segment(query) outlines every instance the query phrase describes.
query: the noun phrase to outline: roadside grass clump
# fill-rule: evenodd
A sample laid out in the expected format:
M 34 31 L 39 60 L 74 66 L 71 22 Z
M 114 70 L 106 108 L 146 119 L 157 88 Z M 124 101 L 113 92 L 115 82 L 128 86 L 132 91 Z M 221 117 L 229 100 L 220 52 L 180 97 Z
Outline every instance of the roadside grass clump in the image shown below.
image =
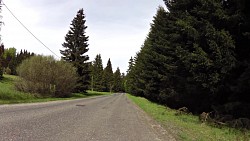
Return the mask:
M 28 59 L 24 60 L 21 64 L 17 69 L 17 73 L 19 77 L 16 81 L 15 86 L 17 90 L 30 93 L 36 93 L 43 97 L 58 97 L 56 98 L 65 97 L 70 97 L 76 85 L 77 78 L 76 69 L 70 64 L 64 61 L 59 61 L 55 60 L 52 56 L 43 56 L 37 55 L 39 56 L 34 56 Z
M 189 114 L 184 114 L 178 115 L 176 114 L 178 111 L 166 107 L 149 101 L 145 98 L 137 97 L 127 94 L 128 98 L 130 99 L 142 109 L 151 116 L 157 121 L 163 125 L 167 131 L 171 133 L 175 136 L 177 140 L 188 141 L 249 141 L 250 139 L 250 131 L 244 131 L 226 127 L 216 127 L 205 124 L 200 122 L 198 116 L 196 116 Z

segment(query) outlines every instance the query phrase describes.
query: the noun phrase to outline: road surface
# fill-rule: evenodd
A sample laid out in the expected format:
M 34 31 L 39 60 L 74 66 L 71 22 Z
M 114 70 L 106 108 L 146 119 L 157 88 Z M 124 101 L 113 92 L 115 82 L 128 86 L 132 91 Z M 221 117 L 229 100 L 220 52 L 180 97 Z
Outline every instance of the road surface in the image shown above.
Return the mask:
M 7 105 L 0 105 L 0 140 L 3 141 L 157 141 L 174 140 L 172 137 L 129 100 L 127 98 L 125 94 L 115 94 L 108 96 L 104 96 L 92 98 L 64 101 L 60 101 L 41 103 Z

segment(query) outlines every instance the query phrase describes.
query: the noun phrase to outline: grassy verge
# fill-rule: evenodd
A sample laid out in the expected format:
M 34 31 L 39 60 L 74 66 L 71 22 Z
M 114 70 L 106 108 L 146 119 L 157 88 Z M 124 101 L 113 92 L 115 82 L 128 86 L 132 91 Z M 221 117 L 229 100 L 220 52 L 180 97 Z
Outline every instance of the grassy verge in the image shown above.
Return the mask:
M 6 75 L 5 74 L 3 80 L 0 81 L 0 104 L 4 104 L 21 103 L 26 103 L 39 102 L 43 102 L 61 100 L 68 100 L 72 99 L 85 98 L 94 96 L 98 96 L 110 94 L 109 92 L 103 92 L 87 91 L 87 93 L 74 93 L 71 97 L 67 98 L 40 98 L 38 97 L 34 94 L 21 92 L 14 89 L 14 87 L 13 83 L 16 76 Z
M 186 141 L 249 141 L 250 139 L 250 132 L 248 131 L 242 132 L 238 130 L 230 128 L 225 127 L 221 128 L 218 128 L 204 124 L 202 124 L 199 120 L 197 116 L 189 115 L 179 115 L 177 116 L 175 115 L 176 111 L 165 107 L 164 106 L 153 103 L 144 98 L 138 97 L 133 96 L 128 94 L 127 96 L 135 103 L 147 113 L 151 116 L 157 121 L 163 125 L 166 129 L 168 131 L 175 135 L 176 139 Z

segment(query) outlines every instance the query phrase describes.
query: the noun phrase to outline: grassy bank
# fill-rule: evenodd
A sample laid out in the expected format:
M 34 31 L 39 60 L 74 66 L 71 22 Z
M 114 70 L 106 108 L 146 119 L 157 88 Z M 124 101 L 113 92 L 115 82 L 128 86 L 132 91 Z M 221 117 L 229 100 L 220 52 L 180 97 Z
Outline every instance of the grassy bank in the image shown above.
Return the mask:
M 128 94 L 127 96 L 135 103 L 147 113 L 164 126 L 166 130 L 175 135 L 176 139 L 183 141 L 249 141 L 250 139 L 250 132 L 248 131 L 242 132 L 238 130 L 226 127 L 220 128 L 213 127 L 200 122 L 197 116 L 189 115 L 179 115 L 177 116 L 175 115 L 176 111 L 157 104 L 151 102 L 144 98 L 136 97 Z
M 15 90 L 14 85 L 14 79 L 16 79 L 16 76 L 6 75 L 5 74 L 3 80 L 0 81 L 0 104 L 5 104 L 18 103 L 22 103 L 41 102 L 51 101 L 62 100 L 67 100 L 81 98 L 85 98 L 94 96 L 98 96 L 110 94 L 109 92 L 104 92 L 86 91 L 88 92 L 83 94 L 77 93 L 73 94 L 71 97 L 67 98 L 43 98 L 39 97 L 35 94 L 20 92 Z

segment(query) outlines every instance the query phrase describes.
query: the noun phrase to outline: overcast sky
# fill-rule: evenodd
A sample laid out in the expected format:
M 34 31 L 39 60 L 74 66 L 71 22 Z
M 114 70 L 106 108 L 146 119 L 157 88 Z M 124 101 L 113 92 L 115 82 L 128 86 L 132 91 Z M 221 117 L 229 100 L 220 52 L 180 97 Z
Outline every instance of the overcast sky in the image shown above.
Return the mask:
M 139 50 L 145 39 L 147 34 L 148 34 L 153 17 L 156 13 L 158 6 L 164 6 L 163 0 L 5 0 L 3 1 L 19 20 L 48 47 L 59 56 L 61 56 L 59 51 L 63 47 L 60 45 L 64 42 L 64 38 L 69 29 L 70 24 L 79 9 L 83 7 L 86 18 L 86 24 L 88 27 L 86 33 L 89 37 L 89 50 L 87 54 L 92 62 L 97 54 L 101 54 L 104 67 L 106 66 L 108 58 L 110 58 L 113 66 L 114 71 L 118 66 L 122 72 L 126 72 L 130 57 L 135 55 Z M 2 12 L 3 20 L 4 24 L 1 31 L 2 41 L 7 48 L 14 47 L 19 51 L 22 49 L 26 49 L 37 54 L 50 55 L 54 55 L 41 44 L 20 25 L 3 5 Z

